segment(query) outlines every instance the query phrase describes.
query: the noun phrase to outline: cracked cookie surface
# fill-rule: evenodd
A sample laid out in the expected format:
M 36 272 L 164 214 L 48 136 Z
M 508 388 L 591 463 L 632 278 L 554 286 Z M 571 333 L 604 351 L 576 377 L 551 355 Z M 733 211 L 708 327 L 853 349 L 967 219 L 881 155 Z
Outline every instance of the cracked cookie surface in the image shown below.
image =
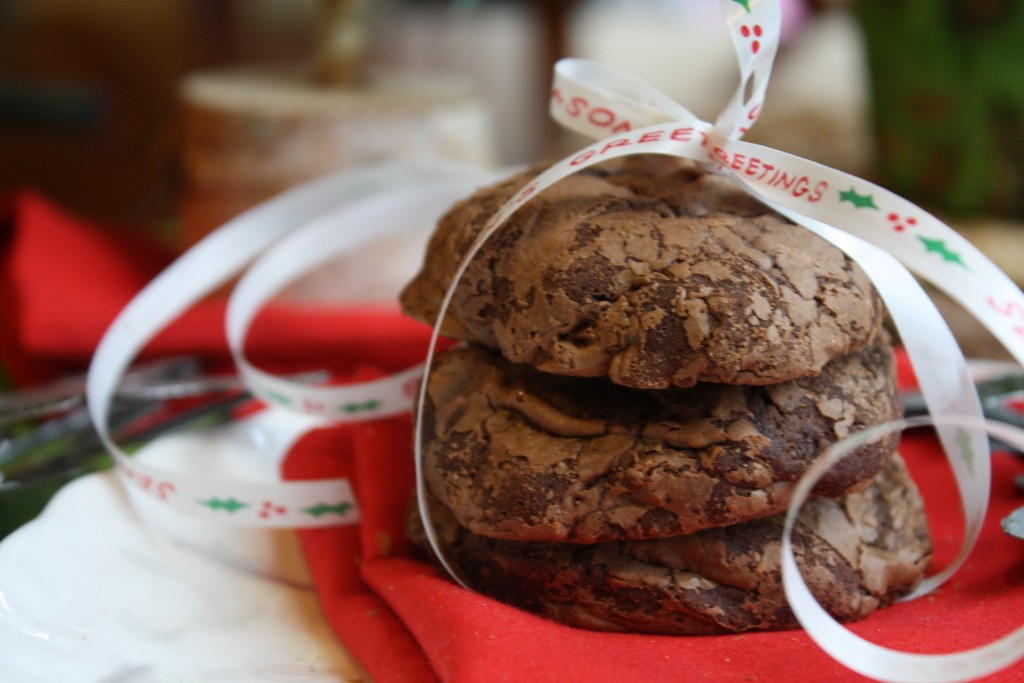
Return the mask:
M 558 182 L 522 207 L 479 251 L 457 288 L 442 329 L 448 335 L 500 349 L 509 360 L 531 364 L 546 372 L 585 377 L 608 376 L 615 383 L 637 388 L 686 387 L 698 382 L 772 384 L 816 374 L 828 361 L 868 345 L 881 328 L 885 309 L 865 273 L 840 251 L 812 233 L 783 219 L 724 179 L 667 156 L 644 155 L 586 169 Z M 483 190 L 455 206 L 440 220 L 425 255 L 424 267 L 401 294 L 405 312 L 433 325 L 445 292 L 462 258 L 494 212 L 537 173 L 535 169 Z
M 439 353 L 429 377 L 423 427 L 424 476 L 432 492 L 454 512 L 459 522 L 477 534 L 519 540 L 571 541 L 580 543 L 663 537 L 767 516 L 785 509 L 795 482 L 824 448 L 858 429 L 901 416 L 891 347 L 876 345 L 829 363 L 818 376 L 765 387 L 701 383 L 693 387 L 651 391 L 626 388 L 604 379 L 581 379 L 543 373 L 527 365 L 507 362 L 497 351 L 474 345 Z M 830 471 L 814 490 L 819 495 L 837 496 L 874 478 L 896 447 L 896 436 L 865 445 Z
M 793 628 L 797 625 L 785 598 L 781 582 L 780 551 L 784 515 L 676 537 L 643 541 L 619 541 L 589 545 L 499 540 L 474 534 L 459 525 L 443 505 L 435 504 L 431 514 L 443 554 L 470 586 L 484 594 L 569 625 L 597 630 L 690 635 Z M 927 522 L 920 497 L 901 460 L 896 455 L 868 487 L 839 499 L 813 498 L 802 508 L 793 537 L 796 560 L 813 595 L 840 622 L 860 619 L 911 591 L 920 582 L 932 553 Z M 418 517 L 410 516 L 409 535 L 424 548 L 428 547 Z

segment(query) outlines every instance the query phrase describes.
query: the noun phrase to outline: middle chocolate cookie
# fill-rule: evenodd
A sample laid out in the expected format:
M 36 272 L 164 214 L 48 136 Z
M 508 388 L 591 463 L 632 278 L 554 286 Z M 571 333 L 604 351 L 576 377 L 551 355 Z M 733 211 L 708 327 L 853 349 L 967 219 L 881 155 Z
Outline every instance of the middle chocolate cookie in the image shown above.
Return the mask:
M 890 346 L 879 344 L 828 363 L 820 375 L 769 386 L 706 384 L 656 391 L 628 389 L 602 378 L 584 379 L 552 375 L 504 360 L 498 352 L 476 346 L 439 353 L 429 378 L 422 430 L 425 478 L 432 492 L 474 533 L 497 538 L 588 543 L 663 537 L 760 518 L 785 510 L 796 480 L 826 447 L 856 430 L 899 417 L 901 413 Z M 865 445 L 830 471 L 814 492 L 835 497 L 870 482 L 895 451 L 897 437 Z

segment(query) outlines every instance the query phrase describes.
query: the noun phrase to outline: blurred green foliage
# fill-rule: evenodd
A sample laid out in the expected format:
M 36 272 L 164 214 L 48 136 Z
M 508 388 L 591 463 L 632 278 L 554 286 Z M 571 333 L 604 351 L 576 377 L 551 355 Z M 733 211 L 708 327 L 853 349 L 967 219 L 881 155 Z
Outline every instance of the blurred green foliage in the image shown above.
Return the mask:
M 863 29 L 871 83 L 872 113 L 879 157 L 879 180 L 895 192 L 939 210 L 957 214 L 982 214 L 1024 218 L 1024 0 L 856 0 L 854 5 Z

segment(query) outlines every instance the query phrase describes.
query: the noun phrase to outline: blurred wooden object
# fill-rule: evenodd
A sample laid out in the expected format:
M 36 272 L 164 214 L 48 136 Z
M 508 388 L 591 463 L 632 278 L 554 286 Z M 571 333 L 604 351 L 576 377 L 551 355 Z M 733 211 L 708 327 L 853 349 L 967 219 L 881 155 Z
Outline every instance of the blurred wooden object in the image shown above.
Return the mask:
M 322 8 L 316 32 L 317 47 L 314 68 L 315 79 L 324 84 L 337 87 L 356 85 L 364 81 L 366 74 L 366 53 L 369 42 L 369 31 L 366 19 L 366 9 L 364 0 L 321 0 Z
M 439 157 L 483 165 L 494 164 L 495 156 L 489 113 L 470 83 L 460 78 L 438 75 L 387 72 L 370 73 L 364 86 L 352 89 L 323 87 L 311 77 L 305 66 L 274 65 L 230 68 L 190 74 L 182 83 L 183 125 L 182 167 L 184 183 L 180 204 L 185 245 L 192 243 L 245 208 L 311 178 L 338 169 L 397 158 Z
M 250 65 L 191 73 L 182 81 L 183 133 L 182 165 L 184 184 L 181 201 L 184 247 L 189 245 L 242 210 L 303 181 L 334 170 L 396 158 L 437 157 L 489 166 L 497 161 L 489 112 L 470 81 L 456 76 L 409 71 L 389 72 L 369 68 L 364 59 L 369 36 L 363 0 L 322 0 L 317 31 L 317 51 L 311 65 Z
M 195 72 L 183 79 L 180 90 L 183 118 L 182 170 L 184 183 L 180 200 L 183 247 L 187 247 L 245 209 L 302 182 L 333 171 L 402 158 L 444 158 L 486 167 L 498 163 L 490 112 L 471 80 L 450 74 L 372 68 L 365 62 L 368 31 L 363 0 L 323 0 L 316 35 L 316 55 L 309 63 L 248 65 Z M 336 259 L 290 286 L 281 296 L 303 301 L 392 300 L 418 266 L 423 247 L 419 240 L 405 235 L 360 249 L 356 256 Z

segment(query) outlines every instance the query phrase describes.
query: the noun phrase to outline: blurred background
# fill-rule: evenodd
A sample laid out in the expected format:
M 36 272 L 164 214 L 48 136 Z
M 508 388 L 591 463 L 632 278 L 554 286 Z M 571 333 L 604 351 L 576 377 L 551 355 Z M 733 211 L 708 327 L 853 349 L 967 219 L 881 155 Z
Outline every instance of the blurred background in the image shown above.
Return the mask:
M 712 119 L 736 85 L 736 68 L 715 0 L 170 0 L 82 2 L 71 0 L 0 0 L 0 192 L 31 187 L 72 213 L 107 223 L 134 225 L 181 249 L 237 211 L 284 188 L 330 169 L 395 156 L 443 156 L 486 165 L 509 165 L 559 157 L 584 143 L 548 123 L 546 104 L 552 63 L 561 56 L 587 57 L 614 64 L 652 82 L 704 117 Z M 1024 263 L 1016 222 L 1024 215 L 1024 77 L 1024 3 L 1019 0 L 784 0 L 785 34 L 763 116 L 747 138 L 871 178 L 951 219 L 1018 280 Z
M 322 35 L 339 3 L 322 0 L 108 0 L 100 4 L 67 0 L 0 0 L 0 191 L 20 186 L 34 187 L 71 210 L 98 218 L 149 225 L 178 220 L 182 193 L 189 179 L 183 155 L 193 133 L 186 118 L 186 78 L 224 68 L 294 65 L 311 79 L 324 46 Z M 546 101 L 552 61 L 566 55 L 590 57 L 624 67 L 673 93 L 700 115 L 713 116 L 735 84 L 735 65 L 723 30 L 715 20 L 718 0 L 646 1 L 520 0 L 367 0 L 363 6 L 364 58 L 370 69 L 383 68 L 409 73 L 436 72 L 465 81 L 489 116 L 492 149 L 480 149 L 476 156 L 500 165 L 551 158 L 575 142 L 560 139 L 547 122 Z M 801 0 L 787 3 L 790 45 L 802 30 L 808 44 L 816 41 L 812 24 L 845 23 L 828 29 L 843 39 L 833 40 L 827 65 L 815 58 L 787 78 L 800 83 L 798 100 L 808 104 L 807 116 L 823 116 L 821 125 L 847 126 L 849 122 L 828 120 L 839 115 L 860 118 L 863 69 L 850 22 L 835 16 L 810 19 L 811 6 Z M 856 166 L 864 140 L 843 137 L 821 152 L 834 162 L 844 154 Z M 844 86 L 822 94 L 818 87 L 833 82 L 833 67 L 844 71 Z M 770 97 L 768 110 L 792 109 L 788 97 Z M 847 13 L 847 9 L 818 3 L 819 15 Z M 787 87 L 780 70 L 776 86 Z

